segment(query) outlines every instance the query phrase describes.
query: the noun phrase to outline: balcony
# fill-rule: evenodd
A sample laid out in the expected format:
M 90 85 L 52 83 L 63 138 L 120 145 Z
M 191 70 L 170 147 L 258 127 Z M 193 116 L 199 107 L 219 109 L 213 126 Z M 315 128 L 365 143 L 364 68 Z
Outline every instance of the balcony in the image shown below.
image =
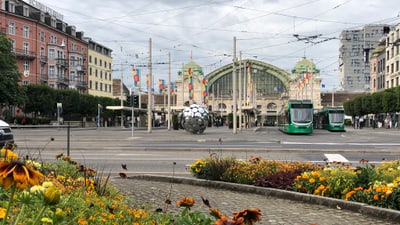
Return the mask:
M 67 67 L 68 63 L 66 59 L 58 58 L 56 60 L 56 65 L 60 67 Z
M 47 83 L 48 81 L 48 75 L 43 73 L 40 75 L 41 84 L 42 83 Z
M 36 52 L 32 51 L 28 51 L 24 49 L 14 49 L 14 51 L 13 51 L 18 58 L 28 59 L 33 60 L 36 58 Z
M 58 76 L 60 77 L 57 77 L 57 83 L 60 84 L 67 86 L 68 86 L 69 82 L 69 81 L 66 77 L 62 76 Z
M 40 62 L 43 63 L 48 63 L 48 57 L 46 56 L 41 55 L 40 58 Z

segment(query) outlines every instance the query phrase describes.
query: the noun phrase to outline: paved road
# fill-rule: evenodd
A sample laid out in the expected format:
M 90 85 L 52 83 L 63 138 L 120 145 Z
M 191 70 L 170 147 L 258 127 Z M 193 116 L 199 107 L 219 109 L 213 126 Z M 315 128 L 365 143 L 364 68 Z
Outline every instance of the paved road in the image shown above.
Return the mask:
M 150 134 L 145 129 L 135 130 L 133 138 L 130 129 L 112 128 L 88 129 L 70 129 L 69 148 L 66 129 L 14 129 L 15 138 L 22 155 L 39 156 L 44 160 L 54 160 L 55 154 L 69 152 L 73 159 L 89 166 L 99 167 L 117 173 L 121 170 L 121 164 L 127 164 L 130 174 L 171 174 L 172 170 L 181 175 L 189 175 L 186 170 L 186 166 L 197 159 L 206 157 L 213 153 L 219 156 L 232 156 L 242 159 L 247 159 L 251 156 L 260 156 L 265 159 L 270 159 L 288 161 L 308 161 L 321 163 L 333 156 L 339 154 L 352 163 L 356 163 L 361 159 L 367 159 L 371 162 L 381 162 L 383 158 L 390 160 L 399 158 L 400 136 L 400 131 L 383 129 L 370 130 L 366 129 L 358 130 L 351 129 L 344 133 L 333 133 L 325 131 L 315 131 L 313 135 L 287 135 L 280 132 L 274 127 L 255 130 L 246 130 L 233 135 L 232 131 L 224 127 L 218 128 L 213 127 L 207 129 L 203 135 L 190 135 L 181 130 L 177 131 L 162 129 L 154 129 Z M 177 163 L 173 169 L 173 162 Z M 52 137 L 55 141 L 50 141 Z

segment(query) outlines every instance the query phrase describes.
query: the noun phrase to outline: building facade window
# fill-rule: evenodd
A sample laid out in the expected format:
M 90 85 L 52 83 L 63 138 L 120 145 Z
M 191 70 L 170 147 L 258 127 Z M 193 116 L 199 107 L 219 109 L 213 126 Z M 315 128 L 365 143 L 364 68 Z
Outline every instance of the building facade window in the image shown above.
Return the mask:
M 12 51 L 13 52 L 17 51 L 16 50 L 16 44 L 15 40 L 11 39 Z
M 24 26 L 23 29 L 23 37 L 25 38 L 29 38 L 29 27 L 28 26 Z
M 45 42 L 45 33 L 46 32 L 42 31 L 40 33 L 40 42 Z
M 9 1 L 8 4 L 8 11 L 11 13 L 15 13 L 15 3 L 11 1 Z
M 24 61 L 23 68 L 24 66 L 24 71 L 29 71 L 29 66 L 30 68 L 29 63 L 29 61 Z
M 55 78 L 55 67 L 53 66 L 49 66 L 49 77 L 51 78 Z
M 49 49 L 49 55 L 48 53 L 49 59 L 50 60 L 54 60 L 55 58 L 55 49 L 51 49 L 53 48 Z
M 9 22 L 8 27 L 8 33 L 11 35 L 15 35 L 15 23 L 13 22 Z
M 23 6 L 23 16 L 28 17 L 29 17 L 29 7 L 27 6 Z
M 23 44 L 23 50 L 24 54 L 28 54 L 29 52 L 29 43 L 25 42 Z

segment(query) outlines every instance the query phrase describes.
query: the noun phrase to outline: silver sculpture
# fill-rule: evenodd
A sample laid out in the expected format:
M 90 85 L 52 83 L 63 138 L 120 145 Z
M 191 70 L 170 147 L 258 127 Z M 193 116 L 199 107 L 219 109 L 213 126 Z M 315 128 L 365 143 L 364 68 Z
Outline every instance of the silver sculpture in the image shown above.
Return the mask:
M 185 107 L 181 114 L 180 122 L 181 120 L 181 125 L 188 133 L 195 134 L 202 134 L 208 125 L 209 121 L 209 114 L 208 110 L 199 105 L 195 104 L 192 104 L 192 105 Z

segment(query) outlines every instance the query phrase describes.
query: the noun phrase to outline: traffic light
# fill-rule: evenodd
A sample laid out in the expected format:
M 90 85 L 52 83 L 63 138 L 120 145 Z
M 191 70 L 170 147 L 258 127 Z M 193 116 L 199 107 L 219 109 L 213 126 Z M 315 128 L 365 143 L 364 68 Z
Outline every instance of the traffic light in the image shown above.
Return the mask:
M 133 100 L 132 105 L 133 107 L 138 108 L 139 106 L 139 96 L 137 95 L 133 95 L 132 98 L 133 99 L 132 102 Z
M 127 99 L 128 106 L 132 106 L 132 97 L 133 96 L 129 95 L 128 94 Z

